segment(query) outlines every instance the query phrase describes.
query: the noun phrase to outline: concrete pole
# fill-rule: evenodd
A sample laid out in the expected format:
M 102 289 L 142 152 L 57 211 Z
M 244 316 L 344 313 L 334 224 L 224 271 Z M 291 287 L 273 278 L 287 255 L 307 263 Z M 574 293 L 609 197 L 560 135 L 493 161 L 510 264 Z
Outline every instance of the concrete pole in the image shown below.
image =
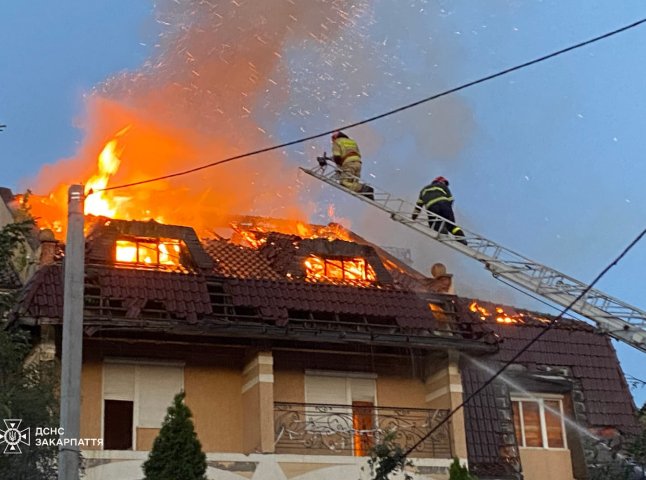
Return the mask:
M 80 387 L 82 356 L 84 289 L 84 257 L 85 249 L 84 226 L 84 187 L 80 185 L 71 185 L 68 191 L 68 218 L 64 265 L 64 301 L 62 351 L 60 424 L 63 433 L 62 438 L 63 444 L 60 448 L 58 462 L 58 480 L 79 480 L 80 456 L 79 448 L 76 441 L 80 438 Z

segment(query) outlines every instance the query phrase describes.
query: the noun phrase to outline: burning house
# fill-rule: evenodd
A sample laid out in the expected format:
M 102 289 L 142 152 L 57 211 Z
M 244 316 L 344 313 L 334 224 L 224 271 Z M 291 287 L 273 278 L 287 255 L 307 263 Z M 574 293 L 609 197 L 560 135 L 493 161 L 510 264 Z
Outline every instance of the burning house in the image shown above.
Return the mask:
M 438 264 L 429 279 L 375 245 L 336 224 L 322 226 L 254 217 L 233 218 L 209 238 L 200 238 L 191 227 L 93 217 L 86 238 L 81 434 L 85 438 L 103 438 L 103 445 L 83 450 L 87 479 L 137 479 L 172 397 L 182 389 L 193 413 L 197 433 L 207 457 L 209 478 L 297 479 L 360 478 L 368 450 L 392 430 L 403 449 L 417 445 L 412 454 L 417 479 L 447 479 L 447 468 L 453 456 L 469 463 L 472 471 L 484 479 L 585 479 L 594 462 L 594 431 L 608 426 L 623 434 L 635 430 L 634 406 L 610 341 L 587 325 L 573 320 L 562 322 L 528 350 L 504 378 L 491 385 L 427 439 L 425 435 L 491 375 L 551 318 L 452 295 L 451 276 Z M 39 330 L 60 356 L 62 312 L 62 267 L 60 255 L 39 269 L 24 288 L 14 321 Z

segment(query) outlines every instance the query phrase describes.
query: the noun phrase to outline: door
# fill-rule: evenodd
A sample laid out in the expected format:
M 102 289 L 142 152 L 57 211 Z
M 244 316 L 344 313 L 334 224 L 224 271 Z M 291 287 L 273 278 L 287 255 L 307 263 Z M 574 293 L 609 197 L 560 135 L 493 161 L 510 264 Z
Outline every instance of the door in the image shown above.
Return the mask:
M 360 401 L 352 401 L 352 417 L 354 434 L 353 443 L 355 456 L 366 456 L 370 454 L 370 450 L 374 445 L 374 405 L 372 402 Z

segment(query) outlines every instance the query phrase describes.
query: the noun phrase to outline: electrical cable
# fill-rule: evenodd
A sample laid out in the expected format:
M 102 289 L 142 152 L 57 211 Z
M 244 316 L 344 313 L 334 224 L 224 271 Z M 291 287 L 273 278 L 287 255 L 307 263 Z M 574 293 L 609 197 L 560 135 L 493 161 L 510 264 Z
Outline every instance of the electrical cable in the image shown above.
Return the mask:
M 606 33 L 576 44 L 520 64 L 477 79 L 422 99 L 354 123 L 348 124 L 320 133 L 279 144 L 259 149 L 230 157 L 193 168 L 165 175 L 91 191 L 88 194 L 126 188 L 182 176 L 200 171 L 223 164 L 291 146 L 330 135 L 336 131 L 345 130 L 372 122 L 401 112 L 423 104 L 493 79 L 547 60 L 571 51 L 629 30 L 646 23 L 646 17 L 635 22 Z
M 456 413 L 479 394 L 487 387 L 522 355 L 526 351 L 535 343 L 556 325 L 566 312 L 592 289 L 594 285 L 632 249 L 646 234 L 646 228 L 641 233 L 637 235 L 633 241 L 609 264 L 601 271 L 585 290 L 584 290 L 567 306 L 545 327 L 498 370 L 488 379 L 457 406 L 453 409 L 436 425 L 413 445 L 400 455 L 398 459 L 404 459 L 443 425 Z M 384 480 L 394 467 L 393 466 L 390 471 L 384 472 Z

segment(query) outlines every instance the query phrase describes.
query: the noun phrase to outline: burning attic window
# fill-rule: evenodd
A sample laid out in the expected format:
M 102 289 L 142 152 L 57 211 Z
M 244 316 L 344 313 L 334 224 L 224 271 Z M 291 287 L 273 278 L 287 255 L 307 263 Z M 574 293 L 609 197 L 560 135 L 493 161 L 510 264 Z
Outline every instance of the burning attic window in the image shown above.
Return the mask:
M 376 275 L 373 269 L 365 259 L 360 257 L 338 257 L 330 258 L 313 255 L 309 255 L 304 261 L 305 272 L 307 280 L 315 281 L 350 282 L 354 283 L 369 284 L 376 282 Z
M 115 250 L 115 259 L 116 263 L 129 264 L 154 268 L 165 267 L 182 267 L 181 257 L 182 249 L 182 241 L 173 239 L 143 238 L 129 238 L 117 240 Z

